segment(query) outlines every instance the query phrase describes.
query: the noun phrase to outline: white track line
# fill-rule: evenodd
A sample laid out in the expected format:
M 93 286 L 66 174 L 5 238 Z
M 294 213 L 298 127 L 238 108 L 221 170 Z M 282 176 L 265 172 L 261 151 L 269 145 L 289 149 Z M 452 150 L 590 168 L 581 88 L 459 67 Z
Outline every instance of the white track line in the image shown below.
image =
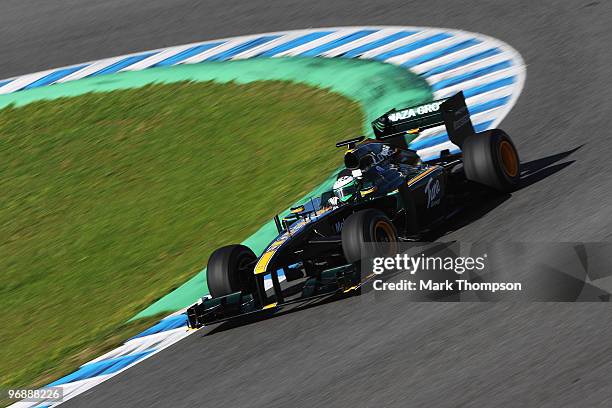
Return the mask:
M 57 70 L 48 70 L 46 71 L 40 72 L 23 76 L 18 78 L 11 82 L 1 87 L 0 88 L 0 94 L 5 94 L 12 93 L 16 91 L 20 90 L 26 86 L 42 78 L 51 73 L 55 72 Z
M 409 36 L 403 38 L 369 51 L 363 54 L 358 58 L 363 59 L 373 59 L 378 56 L 390 51 L 394 50 L 405 45 L 410 44 L 417 41 L 430 36 L 440 33 L 441 31 L 433 29 L 422 29 Z M 400 31 L 414 31 L 407 28 L 403 30 L 397 30 Z
M 415 66 L 409 69 L 413 72 L 419 75 L 425 74 L 425 73 L 445 64 L 461 59 L 473 56 L 488 49 L 492 48 L 490 43 L 481 43 L 472 46 L 438 58 Z
M 471 88 L 501 79 L 513 76 L 517 76 L 517 82 L 521 82 L 519 77 L 522 67 L 512 67 L 497 71 L 472 79 L 447 87 L 441 89 L 435 92 L 436 99 L 440 99 L 448 97 L 462 90 Z
M 355 33 L 361 30 L 355 29 L 348 29 L 346 30 L 341 30 L 324 36 L 318 39 L 306 43 L 291 49 L 282 52 L 275 55 L 274 57 L 295 56 L 311 50 L 317 47 L 325 44 L 332 41 L 337 40 L 348 35 Z M 327 31 L 323 29 L 324 30 L 315 30 L 318 31 Z
M 67 82 L 83 78 L 90 75 L 94 73 L 102 70 L 126 58 L 122 56 L 120 57 L 115 57 L 95 62 L 92 64 L 65 77 L 58 80 L 57 83 Z
M 508 97 L 512 95 L 513 87 L 512 85 L 502 87 L 483 93 L 474 96 L 466 99 L 466 103 L 469 108 L 485 102 L 497 99 L 504 97 Z
M 190 48 L 190 45 L 185 45 L 183 46 L 173 47 L 160 52 L 146 58 L 136 63 L 122 69 L 120 71 L 138 71 L 143 70 L 152 66 L 162 61 Z
M 142 352 L 151 349 L 160 349 L 172 344 L 186 336 L 188 332 L 186 327 L 181 327 L 156 333 L 150 335 L 132 339 L 128 341 L 121 346 L 89 362 L 90 363 L 98 362 L 106 360 L 130 355 Z
M 469 38 L 465 36 L 453 36 L 453 37 L 438 41 L 428 45 L 409 52 L 404 54 L 399 55 L 386 60 L 384 61 L 395 65 L 400 65 L 414 58 L 416 58 L 434 51 L 440 50 L 462 42 Z
M 396 32 L 395 30 L 380 30 L 366 36 L 356 40 L 354 40 L 341 46 L 331 49 L 319 55 L 330 58 L 339 56 L 347 52 L 359 47 L 376 41 L 386 37 Z
M 427 78 L 429 82 L 433 84 L 462 74 L 491 66 L 508 60 L 508 56 L 503 54 L 498 54 L 493 56 L 485 58 L 451 70 L 443 72 L 439 74 L 431 76 Z
M 234 60 L 243 59 L 247 59 L 258 55 L 264 52 L 272 49 L 278 46 L 289 42 L 293 40 L 309 33 L 309 31 L 303 30 L 305 31 L 300 31 L 283 36 L 267 42 L 251 49 L 247 50 L 235 55 L 232 59 Z
M 236 40 L 230 40 L 213 48 L 207 50 L 203 52 L 193 56 L 183 61 L 183 63 L 187 64 L 198 63 L 203 61 L 218 54 L 229 50 L 238 45 L 258 37 L 259 36 L 252 36 L 248 37 L 242 37 Z

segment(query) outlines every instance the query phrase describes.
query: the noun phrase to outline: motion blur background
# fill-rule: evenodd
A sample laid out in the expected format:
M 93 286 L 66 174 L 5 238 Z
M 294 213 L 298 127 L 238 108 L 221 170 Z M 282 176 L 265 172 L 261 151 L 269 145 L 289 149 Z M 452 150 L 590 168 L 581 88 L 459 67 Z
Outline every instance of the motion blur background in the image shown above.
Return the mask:
M 612 364 L 608 304 L 545 303 L 519 304 L 404 303 L 395 298 L 380 302 L 356 298 L 208 336 L 198 333 L 66 404 L 77 406 L 189 406 L 196 404 L 266 406 L 407 406 L 609 406 L 612 402 L 612 389 L 607 378 Z M 539 180 L 519 191 L 487 212 L 442 239 L 466 241 L 610 241 L 612 222 L 612 187 L 608 117 L 611 110 L 610 87 L 612 3 L 601 1 L 344 1 L 189 1 L 141 0 L 79 1 L 4 0 L 0 5 L 0 77 L 4 78 L 45 69 L 144 50 L 244 34 L 301 28 L 352 25 L 408 25 L 456 28 L 486 34 L 508 43 L 522 55 L 527 66 L 527 80 L 519 101 L 500 126 L 513 136 L 523 161 L 544 171 Z M 44 115 L 33 111 L 0 112 L 0 145 L 6 155 L 0 183 L 0 198 L 5 209 L 9 208 L 7 189 L 21 183 L 14 176 L 31 157 L 45 158 L 45 150 L 32 152 L 22 145 L 16 150 L 21 130 L 25 141 L 36 141 L 40 122 L 27 123 L 27 117 L 61 125 L 66 118 L 60 109 L 46 108 Z M 302 89 L 249 89 L 249 100 L 239 100 L 242 90 L 226 97 L 234 102 L 234 112 L 258 100 L 266 93 L 296 109 L 309 95 L 312 101 L 335 96 Z M 10 239 L 15 233 L 6 217 L 0 240 L 0 255 L 7 270 L 19 263 L 27 265 L 31 253 L 14 251 Z M 2 334 L 2 360 L 16 353 L 14 337 L 37 336 L 5 311 L 3 326 L 15 328 Z M 206 261 L 196 257 L 200 244 L 195 232 L 204 225 L 191 225 L 194 242 L 162 242 L 181 263 L 182 245 L 194 249 L 184 274 L 194 273 Z M 33 311 L 48 304 L 43 289 L 27 299 L 14 296 L 19 289 L 9 281 L 0 294 L 10 301 L 6 311 L 27 301 Z M 49 380 L 49 368 L 33 367 L 15 377 L 13 372 L 2 372 L 3 383 L 24 386 L 34 379 Z M 334 99 L 331 112 L 350 110 L 342 129 L 353 133 L 359 130 L 360 113 L 348 100 Z M 338 126 L 329 115 L 327 127 L 313 129 L 311 124 L 303 123 L 302 133 L 333 137 Z M 86 297 L 104 296 L 109 283 L 88 275 Z M 72 355 L 98 343 L 88 338 L 75 349 L 65 346 L 60 355 Z M 316 185 L 317 174 L 292 173 L 299 184 L 304 180 Z M 280 185 L 268 195 L 287 194 L 298 197 L 301 191 L 287 191 Z M 52 171 L 31 162 L 26 173 Z M 192 206 L 175 217 L 199 216 Z M 116 326 L 106 326 L 97 335 L 111 336 Z M 174 99 L 177 90 L 169 90 L 168 101 L 180 106 Z M 154 297 L 155 288 L 144 288 L 145 296 Z M 261 168 L 261 180 L 274 178 Z M 85 158 L 92 151 L 86 145 L 80 152 Z M 24 362 L 34 358 L 21 348 Z M 323 164 L 332 155 L 316 156 Z M 256 106 L 263 116 L 267 103 Z M 273 213 L 257 213 L 262 221 Z M 110 265 L 116 253 L 106 252 Z M 159 284 L 142 276 L 139 282 Z M 93 99 L 93 111 L 102 100 Z M 114 151 L 111 145 L 99 155 Z M 52 330 L 62 325 L 59 317 Z M 185 185 L 193 183 L 184 175 Z M 97 118 L 90 126 L 100 126 Z

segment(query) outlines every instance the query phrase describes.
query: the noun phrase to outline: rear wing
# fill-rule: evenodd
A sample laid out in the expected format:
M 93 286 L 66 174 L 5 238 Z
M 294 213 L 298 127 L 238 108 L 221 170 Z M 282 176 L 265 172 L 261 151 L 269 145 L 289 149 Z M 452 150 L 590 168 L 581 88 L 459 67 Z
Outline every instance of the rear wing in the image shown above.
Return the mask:
M 446 128 L 450 141 L 461 148 L 464 140 L 468 135 L 473 134 L 474 130 L 466 104 L 463 92 L 459 92 L 451 97 L 412 107 L 399 110 L 393 109 L 372 122 L 372 126 L 376 139 L 380 140 L 401 137 L 408 133 L 415 133 L 444 124 Z

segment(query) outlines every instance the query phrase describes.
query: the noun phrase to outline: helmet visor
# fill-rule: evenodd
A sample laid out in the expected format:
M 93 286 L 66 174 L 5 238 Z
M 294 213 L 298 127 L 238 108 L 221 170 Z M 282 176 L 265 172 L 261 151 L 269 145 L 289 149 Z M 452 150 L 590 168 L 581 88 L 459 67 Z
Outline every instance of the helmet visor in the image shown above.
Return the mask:
M 355 183 L 351 183 L 344 186 L 334 189 L 334 193 L 340 200 L 345 201 L 349 199 L 356 191 L 356 185 Z

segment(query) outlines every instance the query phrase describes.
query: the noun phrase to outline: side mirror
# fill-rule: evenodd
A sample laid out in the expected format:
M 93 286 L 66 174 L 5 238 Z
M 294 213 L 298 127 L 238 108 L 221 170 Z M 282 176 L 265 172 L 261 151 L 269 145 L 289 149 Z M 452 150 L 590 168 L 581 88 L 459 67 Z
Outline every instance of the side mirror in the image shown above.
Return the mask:
M 277 213 L 274 217 L 274 221 L 278 232 L 279 234 L 283 232 L 284 231 L 279 218 L 278 214 Z

